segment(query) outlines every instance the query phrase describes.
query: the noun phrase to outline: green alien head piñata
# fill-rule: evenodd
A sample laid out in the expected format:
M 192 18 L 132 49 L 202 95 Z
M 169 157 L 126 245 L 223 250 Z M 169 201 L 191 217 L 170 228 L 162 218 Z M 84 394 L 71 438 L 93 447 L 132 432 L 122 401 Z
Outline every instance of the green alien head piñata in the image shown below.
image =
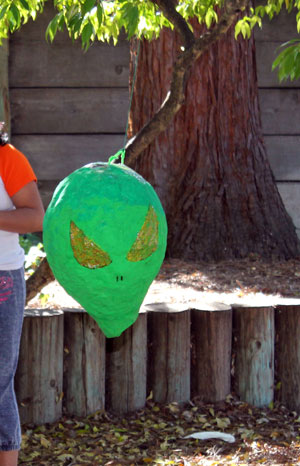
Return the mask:
M 87 165 L 77 170 L 64 179 L 57 187 L 46 213 L 44 223 L 44 244 L 50 266 L 56 278 L 64 288 L 96 321 L 107 337 L 117 337 L 136 320 L 140 307 L 149 287 L 159 270 L 165 255 L 167 232 L 166 218 L 159 199 L 151 185 L 135 172 L 122 164 L 109 164 L 100 162 Z

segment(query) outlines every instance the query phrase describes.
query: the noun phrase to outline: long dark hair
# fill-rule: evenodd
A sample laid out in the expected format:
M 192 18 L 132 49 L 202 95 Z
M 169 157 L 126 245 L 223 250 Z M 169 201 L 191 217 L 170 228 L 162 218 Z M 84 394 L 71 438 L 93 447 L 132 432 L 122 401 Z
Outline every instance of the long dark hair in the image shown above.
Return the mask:
M 3 146 L 9 142 L 9 137 L 6 126 L 5 122 L 1 122 L 0 120 L 0 145 Z

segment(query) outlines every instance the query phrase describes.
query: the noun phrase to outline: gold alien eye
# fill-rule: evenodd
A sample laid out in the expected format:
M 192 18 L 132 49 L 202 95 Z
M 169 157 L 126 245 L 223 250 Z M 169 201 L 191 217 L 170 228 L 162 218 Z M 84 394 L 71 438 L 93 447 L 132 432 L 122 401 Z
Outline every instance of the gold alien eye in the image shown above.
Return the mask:
M 151 205 L 149 207 L 144 223 L 139 232 L 135 241 L 127 255 L 127 260 L 133 262 L 137 262 L 145 259 L 151 255 L 155 252 L 158 246 L 158 219 L 154 209 Z
M 90 269 L 102 268 L 108 265 L 112 262 L 109 255 L 104 251 L 85 235 L 83 231 L 77 227 L 75 223 L 71 220 L 70 227 L 70 236 L 71 244 L 75 259 L 76 259 L 79 264 Z

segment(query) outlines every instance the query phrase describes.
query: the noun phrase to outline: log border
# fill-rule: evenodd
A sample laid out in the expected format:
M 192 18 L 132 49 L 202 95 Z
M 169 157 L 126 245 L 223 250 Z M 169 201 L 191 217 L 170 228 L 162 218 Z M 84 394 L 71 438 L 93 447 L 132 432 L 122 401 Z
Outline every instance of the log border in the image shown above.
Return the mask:
M 62 349 L 64 344 L 64 332 L 72 330 L 66 342 L 78 351 L 78 345 L 89 345 L 88 354 L 102 354 L 96 374 L 92 374 L 86 366 L 84 374 L 90 373 L 89 399 L 78 396 L 81 401 L 76 407 L 68 402 L 75 392 L 68 393 L 70 384 L 65 384 L 62 389 L 57 413 L 57 406 L 52 409 L 54 413 L 35 412 L 33 406 L 29 409 L 31 417 L 25 416 L 21 398 L 19 404 L 22 423 L 40 424 L 57 421 L 62 414 L 61 407 L 63 401 L 65 415 L 87 415 L 100 410 L 110 410 L 123 414 L 144 408 L 147 395 L 159 403 L 188 402 L 194 396 L 208 402 L 222 401 L 230 393 L 236 393 L 241 400 L 259 407 L 266 406 L 273 401 L 273 396 L 292 410 L 300 411 L 299 395 L 289 396 L 295 388 L 295 380 L 300 378 L 300 324 L 293 327 L 293 331 L 289 332 L 289 322 L 298 318 L 300 302 L 287 300 L 284 304 L 256 306 L 226 305 L 215 302 L 211 308 L 201 303 L 157 303 L 144 305 L 136 322 L 118 338 L 106 339 L 99 329 L 99 337 L 85 343 L 89 333 L 82 332 L 80 343 L 76 339 L 76 325 L 82 329 L 82 319 L 86 328 L 93 329 L 96 323 L 83 309 L 64 310 L 61 328 L 65 330 L 53 338 L 60 338 Z M 17 392 L 32 372 L 37 356 L 33 350 L 28 353 L 26 345 L 32 337 L 31 325 L 32 315 L 26 310 L 20 357 L 21 366 L 16 373 Z M 212 358 L 207 364 L 226 364 L 226 369 L 220 378 L 221 384 L 206 390 L 210 382 L 202 357 Z M 297 355 L 293 360 L 294 372 L 285 370 L 279 355 L 284 353 L 287 337 L 291 348 L 298 348 Z M 47 395 L 49 381 L 42 386 L 31 384 L 21 387 L 29 400 L 38 399 L 40 391 Z M 205 336 L 212 339 L 217 338 L 223 328 L 226 334 L 225 343 L 217 345 L 212 342 L 214 348 L 209 355 L 206 342 L 201 348 L 201 341 Z M 48 358 L 50 373 L 55 373 L 57 365 L 69 370 L 62 351 L 58 358 Z M 93 364 L 92 359 L 83 354 L 73 358 L 73 368 L 84 359 L 86 365 Z M 50 310 L 35 310 L 34 322 L 43 321 Z M 206 383 L 202 387 L 197 381 L 202 370 Z M 276 378 L 274 374 L 274 355 L 279 364 Z M 279 375 L 282 390 L 274 390 Z M 101 403 L 94 403 L 93 392 L 98 399 L 100 390 Z M 99 387 L 95 390 L 94 384 L 100 372 Z M 194 362 L 190 371 L 190 363 L 195 354 L 199 361 Z M 256 350 L 255 356 L 250 352 L 254 341 Z M 275 335 L 281 339 L 281 346 L 275 343 Z M 243 353 L 253 355 L 244 361 Z M 198 348 L 195 352 L 195 338 L 198 338 Z M 227 345 L 225 357 L 222 351 L 223 345 Z M 283 309 L 290 319 L 282 317 Z M 258 383 L 250 383 L 250 378 L 255 379 Z M 219 330 L 212 333 L 212 325 Z M 190 392 L 190 385 L 198 390 Z M 163 371 L 163 377 L 159 377 L 159 371 Z M 269 372 L 266 381 L 266 366 Z M 122 381 L 125 388 L 122 396 Z M 41 335 L 37 328 L 36 334 Z M 267 348 L 267 355 L 263 350 Z M 231 387 L 229 381 L 231 375 Z

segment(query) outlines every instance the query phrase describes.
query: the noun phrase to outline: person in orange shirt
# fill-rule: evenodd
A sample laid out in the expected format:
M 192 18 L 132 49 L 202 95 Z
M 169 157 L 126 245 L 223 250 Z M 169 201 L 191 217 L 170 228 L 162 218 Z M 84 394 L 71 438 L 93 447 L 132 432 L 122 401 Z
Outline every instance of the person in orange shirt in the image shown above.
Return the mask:
M 0 362 L 0 466 L 16 466 L 18 462 L 18 454 L 21 444 L 21 432 L 19 414 L 14 389 L 14 377 L 17 366 L 25 303 L 24 252 L 19 243 L 19 233 L 35 232 L 42 231 L 44 210 L 37 186 L 36 177 L 26 157 L 12 145 L 8 143 L 8 138 L 4 123 L 0 121 L 0 333 L 1 337 Z

